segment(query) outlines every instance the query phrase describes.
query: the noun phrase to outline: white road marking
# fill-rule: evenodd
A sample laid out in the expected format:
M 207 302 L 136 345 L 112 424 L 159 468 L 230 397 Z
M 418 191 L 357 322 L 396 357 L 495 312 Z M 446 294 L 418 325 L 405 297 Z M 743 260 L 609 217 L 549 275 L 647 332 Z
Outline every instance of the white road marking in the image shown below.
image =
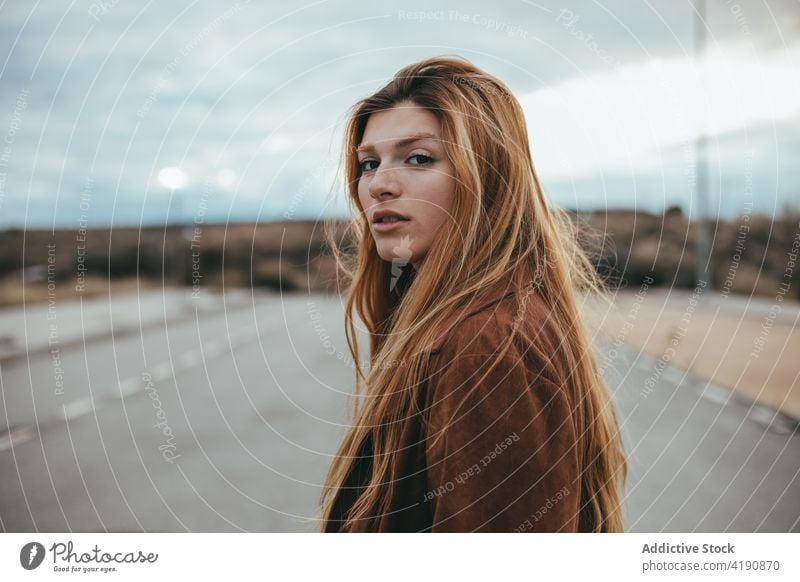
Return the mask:
M 215 340 L 209 342 L 202 347 L 202 352 L 206 358 L 213 358 L 218 356 L 225 352 L 227 345 L 223 342 L 219 340 Z
M 200 364 L 202 360 L 199 353 L 191 351 L 180 356 L 178 359 L 182 367 L 187 368 L 191 368 L 196 366 Z
M 36 432 L 33 426 L 25 425 L 14 428 L 10 431 L 6 432 L 0 436 L 0 451 L 10 450 L 13 447 L 33 439 L 36 433 Z
M 706 385 L 704 389 L 700 392 L 700 396 L 707 400 L 723 405 L 728 405 L 731 401 L 731 392 L 715 386 L 710 385 Z
M 0 451 L 8 450 L 15 446 L 33 439 L 36 434 L 35 426 L 24 425 L 0 434 Z M 228 341 L 220 339 L 210 341 L 204 346 L 203 355 L 208 359 L 218 356 L 225 352 L 230 348 L 247 342 L 252 338 L 248 333 L 232 337 L 230 347 Z M 85 398 L 63 405 L 63 412 L 65 420 L 69 421 L 91 412 L 95 406 L 93 398 Z M 143 391 L 143 386 L 138 377 L 131 377 L 121 381 L 118 385 L 118 394 L 121 399 Z M 169 361 L 154 365 L 150 374 L 153 381 L 161 381 L 173 376 L 173 367 Z M 202 362 L 201 352 L 196 351 L 188 351 L 177 358 L 181 368 L 191 368 L 198 365 Z
M 755 404 L 747 415 L 749 419 L 774 433 L 784 435 L 794 433 L 798 428 L 798 423 L 789 417 L 772 408 L 763 405 Z
M 663 369 L 662 376 L 663 379 L 672 383 L 677 386 L 682 385 L 687 379 L 687 375 L 683 371 L 673 367 L 668 366 Z
M 170 362 L 165 362 L 153 366 L 151 373 L 151 377 L 153 381 L 161 381 L 166 379 L 172 376 L 172 366 Z
M 133 377 L 124 380 L 120 382 L 119 387 L 119 391 L 121 398 L 125 398 L 141 390 L 142 386 L 139 381 L 139 378 Z
M 64 415 L 66 420 L 71 420 L 83 415 L 93 410 L 94 406 L 93 398 L 86 398 L 72 402 L 63 406 Z

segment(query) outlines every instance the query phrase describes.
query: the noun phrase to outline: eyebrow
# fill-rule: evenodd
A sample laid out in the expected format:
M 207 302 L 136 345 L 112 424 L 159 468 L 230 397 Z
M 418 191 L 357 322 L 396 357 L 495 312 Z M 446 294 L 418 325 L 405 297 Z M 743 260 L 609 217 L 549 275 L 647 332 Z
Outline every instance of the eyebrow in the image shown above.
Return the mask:
M 397 149 L 414 142 L 424 140 L 433 140 L 440 141 L 440 138 L 433 134 L 424 132 L 410 135 L 410 136 L 396 140 L 395 141 L 394 149 Z M 362 143 L 356 148 L 356 152 L 375 151 L 374 145 L 370 143 Z

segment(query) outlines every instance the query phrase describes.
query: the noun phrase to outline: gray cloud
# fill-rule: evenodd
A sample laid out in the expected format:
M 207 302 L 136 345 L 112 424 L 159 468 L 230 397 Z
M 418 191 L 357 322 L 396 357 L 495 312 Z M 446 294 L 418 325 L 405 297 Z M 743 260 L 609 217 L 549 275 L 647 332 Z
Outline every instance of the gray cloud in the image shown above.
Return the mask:
M 294 216 L 318 212 L 327 193 L 323 173 L 310 186 L 307 178 L 336 154 L 338 132 L 348 106 L 384 83 L 402 65 L 435 54 L 460 54 L 501 77 L 518 95 L 624 64 L 683 54 L 691 49 L 692 17 L 684 3 L 634 3 L 622 1 L 513 2 L 491 5 L 478 1 L 401 4 L 386 2 L 318 2 L 295 5 L 239 2 L 136 3 L 54 1 L 35 7 L 23 2 L 6 3 L 0 11 L 0 46 L 6 63 L 0 75 L 0 138 L 17 124 L 0 199 L 0 226 L 75 224 L 80 193 L 88 178 L 94 181 L 93 223 L 163 221 L 168 193 L 152 182 L 160 167 L 180 165 L 193 182 L 182 196 L 191 201 L 201 183 L 222 168 L 232 168 L 240 177 L 233 191 L 217 197 L 207 218 L 280 219 L 292 199 Z M 800 26 L 794 1 L 719 2 L 709 9 L 709 43 L 750 43 L 755 51 L 781 50 L 782 43 L 796 40 Z M 585 202 L 597 199 L 597 182 L 588 182 L 578 194 L 565 184 L 549 184 L 565 204 L 575 195 Z M 629 193 L 630 177 L 620 181 L 614 205 L 637 203 Z M 784 132 L 763 147 L 785 147 L 796 153 L 797 142 Z M 15 112 L 21 94 L 25 95 L 25 110 Z M 782 167 L 783 182 L 793 170 Z

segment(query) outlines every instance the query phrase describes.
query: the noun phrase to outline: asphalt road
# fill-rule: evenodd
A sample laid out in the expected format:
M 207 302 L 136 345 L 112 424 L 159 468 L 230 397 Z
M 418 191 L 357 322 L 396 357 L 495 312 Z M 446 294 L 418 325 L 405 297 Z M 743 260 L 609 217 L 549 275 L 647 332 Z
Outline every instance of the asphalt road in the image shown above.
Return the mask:
M 8 431 L 0 439 L 0 529 L 9 532 L 60 531 L 239 531 L 290 532 L 315 531 L 320 485 L 346 424 L 354 375 L 344 334 L 342 299 L 326 296 L 278 295 L 257 299 L 255 304 L 144 329 L 139 333 L 64 346 L 56 359 L 48 351 L 0 363 L 0 430 Z M 605 371 L 618 405 L 630 463 L 626 516 L 629 531 L 670 532 L 800 532 L 800 434 L 794 425 L 757 406 L 729 398 L 728 393 L 670 367 L 660 370 L 653 359 L 619 347 L 619 358 Z

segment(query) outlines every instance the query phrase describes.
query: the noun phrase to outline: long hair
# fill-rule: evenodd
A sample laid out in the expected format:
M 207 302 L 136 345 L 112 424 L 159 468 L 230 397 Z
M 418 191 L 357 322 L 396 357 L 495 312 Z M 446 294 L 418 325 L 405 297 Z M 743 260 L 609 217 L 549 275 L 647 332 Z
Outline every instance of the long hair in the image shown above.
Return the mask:
M 519 299 L 532 279 L 538 282 L 537 291 L 549 307 L 569 369 L 567 383 L 577 411 L 581 474 L 581 502 L 593 517 L 589 527 L 595 532 L 618 532 L 624 529 L 620 497 L 627 477 L 627 463 L 614 407 L 598 366 L 578 307 L 577 294 L 599 292 L 602 285 L 590 261 L 579 247 L 573 225 L 565 212 L 547 205 L 532 160 L 524 115 L 519 103 L 503 83 L 462 58 L 453 56 L 432 57 L 400 69 L 389 83 L 351 108 L 345 126 L 343 162 L 348 198 L 354 218 L 347 228 L 356 249 L 348 254 L 332 244 L 333 255 L 350 282 L 345 309 L 345 332 L 356 370 L 353 420 L 330 466 L 321 497 L 322 529 L 331 520 L 335 498 L 366 449 L 371 459 L 368 478 L 345 516 L 344 531 L 357 522 L 371 524 L 388 510 L 394 486 L 390 474 L 394 453 L 399 448 L 403 420 L 419 412 L 417 402 L 430 359 L 425 347 L 437 338 L 445 321 L 458 314 L 484 290 L 498 284 L 511 286 Z M 371 114 L 402 104 L 417 104 L 434 114 L 439 120 L 444 149 L 454 168 L 455 188 L 451 217 L 437 234 L 418 271 L 403 269 L 398 279 L 397 266 L 379 257 L 358 193 L 360 170 L 356 152 Z M 370 355 L 365 375 L 361 368 L 352 311 L 356 309 L 369 334 Z M 498 363 L 517 338 L 512 332 L 494 362 Z

